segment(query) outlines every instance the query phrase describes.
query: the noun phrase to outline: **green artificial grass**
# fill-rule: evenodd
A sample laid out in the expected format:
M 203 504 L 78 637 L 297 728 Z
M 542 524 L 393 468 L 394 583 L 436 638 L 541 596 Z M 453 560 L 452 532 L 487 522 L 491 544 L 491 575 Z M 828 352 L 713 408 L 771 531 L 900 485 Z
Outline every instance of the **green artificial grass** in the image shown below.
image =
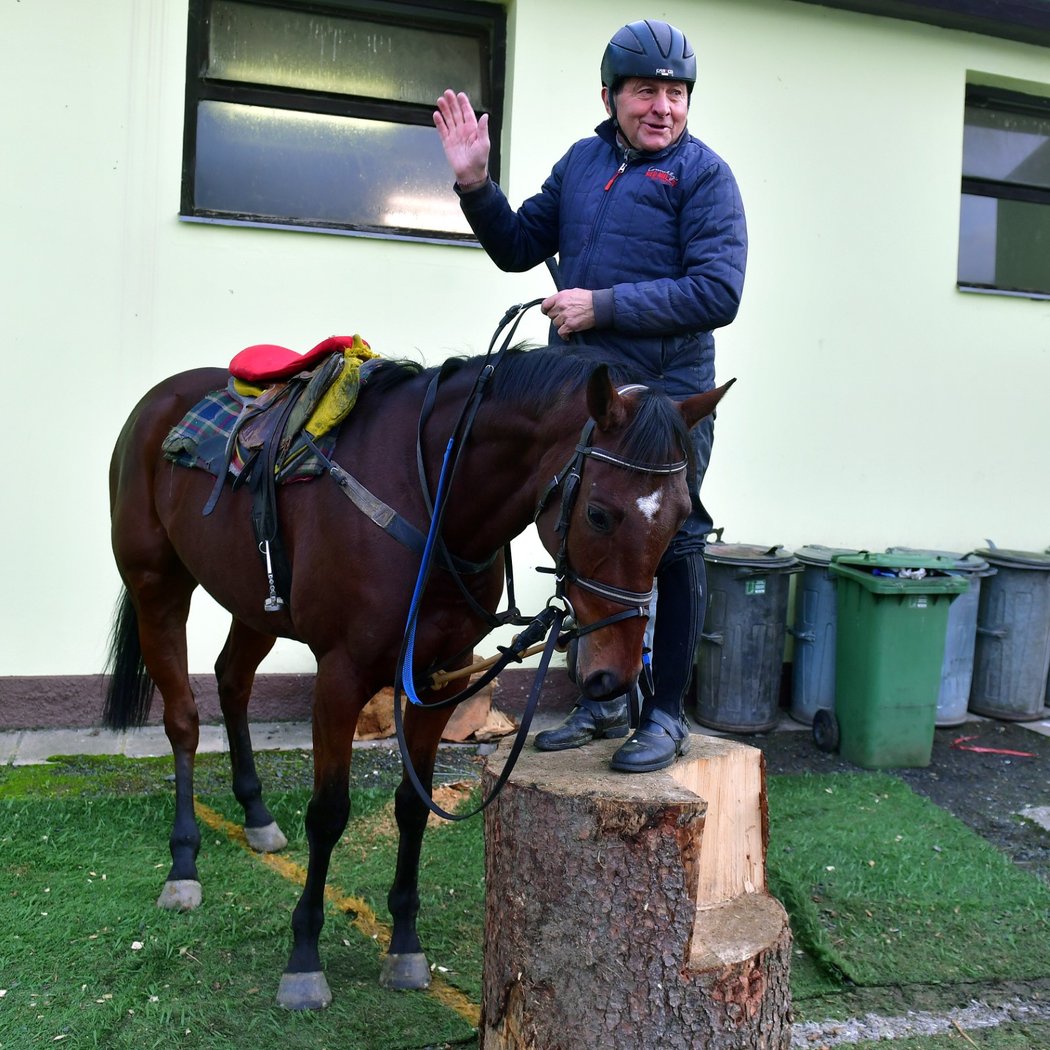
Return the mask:
M 261 864 L 226 835 L 205 827 L 199 865 L 204 892 L 203 907 L 191 913 L 168 913 L 153 906 L 168 869 L 167 839 L 172 803 L 164 794 L 101 800 L 0 800 L 0 941 L 0 1048 L 56 1045 L 128 1048 L 181 1046 L 207 1048 L 281 1045 L 282 1049 L 328 1047 L 391 1050 L 477 1043 L 472 1024 L 430 995 L 392 993 L 379 988 L 380 951 L 376 943 L 353 928 L 345 915 L 330 907 L 322 939 L 322 954 L 335 1003 L 320 1013 L 288 1013 L 275 1005 L 276 988 L 290 948 L 290 914 L 301 889 Z M 301 814 L 307 794 L 273 795 L 273 803 L 298 853 L 302 845 Z M 381 804 L 378 798 L 364 793 L 354 799 L 367 822 Z M 440 851 L 442 835 L 436 834 L 426 844 Z M 392 875 L 393 848 L 384 847 L 390 867 L 386 879 Z
M 864 986 L 1023 980 L 1050 976 L 1050 887 L 1020 869 L 955 818 L 886 774 L 777 776 L 769 780 L 770 845 L 767 860 L 770 889 L 789 909 L 798 952 L 791 978 L 796 1000 L 823 994 L 846 982 Z
M 202 825 L 201 873 L 205 903 L 193 913 L 166 913 L 153 906 L 170 863 L 167 840 L 174 808 L 170 760 L 64 759 L 46 766 L 0 768 L 0 1032 L 0 1050 L 44 1045 L 207 1048 L 280 1045 L 283 1050 L 412 1050 L 477 1045 L 472 1023 L 434 994 L 386 992 L 377 985 L 382 948 L 354 925 L 354 908 L 374 912 L 380 924 L 389 924 L 386 901 L 397 849 L 389 789 L 354 789 L 351 822 L 333 856 L 328 883 L 336 898 L 329 908 L 320 948 L 335 1003 L 321 1013 L 289 1014 L 273 1002 L 290 945 L 290 917 L 301 887 L 254 856 L 223 829 Z M 1021 870 L 951 816 L 884 773 L 770 777 L 768 785 L 771 840 L 767 858 L 770 890 L 787 905 L 795 937 L 791 982 L 797 1018 L 903 1013 L 900 1003 L 921 1000 L 934 1009 L 939 985 L 945 1001 L 966 1002 L 986 983 L 1050 978 L 1050 888 Z M 477 818 L 427 831 L 420 869 L 420 936 L 435 971 L 467 1004 L 480 1004 L 483 924 L 483 821 Z M 259 756 L 269 804 L 290 842 L 282 857 L 301 869 L 308 863 L 302 819 L 309 796 L 310 755 L 266 753 Z M 201 756 L 197 779 L 200 802 L 237 826 L 242 815 L 229 790 L 226 756 Z M 1045 1022 L 966 1032 L 980 1050 L 1050 1045 Z M 971 1045 L 956 1033 L 894 1043 L 904 1048 Z

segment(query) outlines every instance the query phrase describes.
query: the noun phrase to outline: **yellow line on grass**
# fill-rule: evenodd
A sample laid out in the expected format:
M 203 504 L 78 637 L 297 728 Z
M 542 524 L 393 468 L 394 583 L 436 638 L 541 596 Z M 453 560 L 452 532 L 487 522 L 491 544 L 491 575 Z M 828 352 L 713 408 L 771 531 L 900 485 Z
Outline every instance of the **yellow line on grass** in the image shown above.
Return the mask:
M 273 853 L 258 853 L 251 849 L 241 827 L 225 818 L 217 812 L 195 799 L 195 810 L 198 818 L 214 831 L 221 832 L 250 855 L 288 881 L 300 886 L 305 886 L 307 870 L 293 861 Z M 327 885 L 324 896 L 332 906 L 345 913 L 353 915 L 351 923 L 362 935 L 373 941 L 385 952 L 389 946 L 392 930 L 381 922 L 366 902 L 359 898 L 346 895 Z M 476 1027 L 480 1024 L 480 1007 L 438 975 L 433 975 L 426 993 Z

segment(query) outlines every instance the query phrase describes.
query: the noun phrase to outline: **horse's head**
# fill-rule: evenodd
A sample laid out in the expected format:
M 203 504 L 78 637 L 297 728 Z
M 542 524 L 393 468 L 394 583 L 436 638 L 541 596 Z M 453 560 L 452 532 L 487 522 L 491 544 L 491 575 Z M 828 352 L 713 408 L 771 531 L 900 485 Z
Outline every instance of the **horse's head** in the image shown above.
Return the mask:
M 689 478 L 693 475 L 688 430 L 712 412 L 731 383 L 678 403 L 642 386 L 614 387 L 604 366 L 597 367 L 588 380 L 585 397 L 589 417 L 574 451 L 547 492 L 547 500 L 537 523 L 543 543 L 555 558 L 563 596 L 571 607 L 579 630 L 574 673 L 582 694 L 596 701 L 626 693 L 640 674 L 643 639 L 658 563 L 690 511 Z

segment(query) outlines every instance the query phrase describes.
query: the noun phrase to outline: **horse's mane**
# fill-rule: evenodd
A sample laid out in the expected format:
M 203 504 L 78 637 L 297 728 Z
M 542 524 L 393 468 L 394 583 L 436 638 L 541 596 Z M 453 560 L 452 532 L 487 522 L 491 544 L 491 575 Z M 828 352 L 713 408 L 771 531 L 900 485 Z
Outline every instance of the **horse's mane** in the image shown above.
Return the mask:
M 584 386 L 595 368 L 595 360 L 553 348 L 521 344 L 505 349 L 486 394 L 498 403 L 556 405 Z M 693 455 L 682 416 L 670 400 L 657 391 L 648 388 L 639 395 L 638 409 L 625 432 L 620 450 L 624 455 L 641 461 L 668 462 Z M 369 374 L 366 385 L 370 394 L 382 394 L 416 377 L 438 375 L 440 383 L 475 365 L 480 369 L 487 355 L 450 357 L 437 366 L 427 368 L 408 360 L 387 359 L 377 362 Z M 609 366 L 612 382 L 619 386 L 633 381 L 630 372 L 621 367 Z

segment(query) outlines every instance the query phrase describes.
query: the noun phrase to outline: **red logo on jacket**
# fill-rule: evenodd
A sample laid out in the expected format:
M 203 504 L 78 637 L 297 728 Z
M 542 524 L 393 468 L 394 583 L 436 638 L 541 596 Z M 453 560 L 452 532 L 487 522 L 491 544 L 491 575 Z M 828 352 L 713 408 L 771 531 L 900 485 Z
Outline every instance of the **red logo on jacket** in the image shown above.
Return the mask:
M 645 176 L 648 178 L 657 180 L 665 183 L 673 187 L 678 185 L 678 176 L 673 172 L 652 167 L 646 171 Z

